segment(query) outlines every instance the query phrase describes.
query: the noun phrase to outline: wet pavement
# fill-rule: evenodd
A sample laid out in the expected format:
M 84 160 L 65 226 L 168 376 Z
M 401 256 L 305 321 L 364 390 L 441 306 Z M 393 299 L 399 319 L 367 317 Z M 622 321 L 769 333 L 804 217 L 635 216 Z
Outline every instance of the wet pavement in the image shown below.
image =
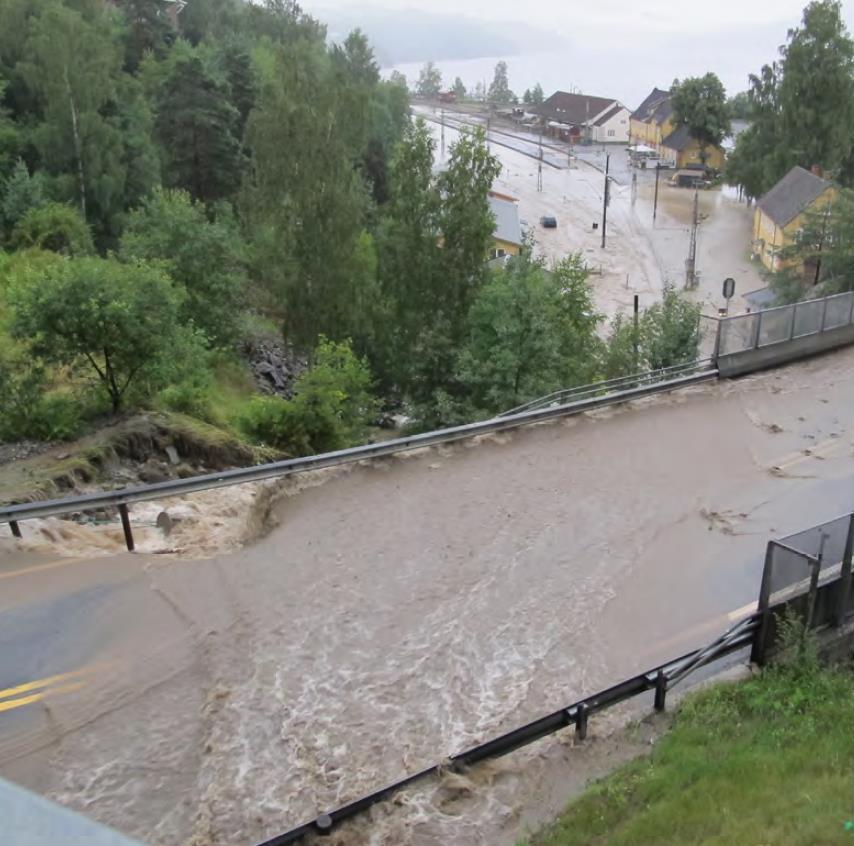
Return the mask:
M 326 483 L 284 496 L 273 508 L 273 527 L 243 549 L 207 560 L 140 554 L 50 560 L 10 549 L 0 557 L 0 640 L 5 650 L 0 703 L 22 699 L 15 686 L 45 680 L 40 700 L 0 712 L 0 772 L 150 844 L 252 844 L 445 756 L 710 640 L 728 626 L 731 614 L 755 600 L 765 542 L 854 508 L 853 349 L 779 370 L 688 390 L 472 443 L 384 460 L 326 476 Z M 520 805 L 538 802 L 527 775 L 541 752 L 523 749 L 509 760 L 502 774 L 457 794 L 433 785 L 415 790 L 340 835 L 341 844 L 513 843 Z

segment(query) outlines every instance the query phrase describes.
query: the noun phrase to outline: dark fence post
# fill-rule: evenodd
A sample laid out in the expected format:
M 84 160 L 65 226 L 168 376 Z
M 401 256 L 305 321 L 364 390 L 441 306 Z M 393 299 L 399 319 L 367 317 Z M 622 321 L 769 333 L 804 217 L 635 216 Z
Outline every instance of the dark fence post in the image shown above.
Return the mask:
M 22 534 L 19 525 L 17 521 L 9 521 L 9 525 L 13 536 L 16 538 L 22 538 Z
M 757 608 L 761 615 L 760 626 L 756 629 L 750 658 L 751 662 L 761 666 L 765 661 L 766 643 L 770 621 L 770 614 L 768 607 L 770 595 L 771 579 L 773 568 L 773 556 L 774 542 L 770 541 L 767 546 L 759 598 Z
M 819 576 L 823 558 L 823 552 L 826 540 L 828 536 L 823 532 L 820 539 L 819 552 L 817 557 L 811 557 L 811 569 L 812 569 L 809 588 L 807 612 L 805 623 L 805 628 L 809 629 L 812 628 L 817 597 Z
M 128 508 L 125 503 L 121 503 L 118 507 L 121 519 L 126 544 L 129 551 L 134 551 L 135 547 L 130 523 L 129 519 Z
M 576 738 L 580 741 L 585 740 L 587 735 L 588 715 L 588 706 L 582 703 L 578 705 L 576 716 Z
M 842 625 L 847 614 L 852 572 L 852 552 L 854 552 L 854 513 L 849 518 L 849 524 L 840 575 L 840 585 L 835 622 L 836 627 Z
M 663 670 L 659 670 L 656 679 L 655 686 L 654 707 L 655 711 L 661 712 L 665 710 L 665 704 L 667 689 L 667 678 Z

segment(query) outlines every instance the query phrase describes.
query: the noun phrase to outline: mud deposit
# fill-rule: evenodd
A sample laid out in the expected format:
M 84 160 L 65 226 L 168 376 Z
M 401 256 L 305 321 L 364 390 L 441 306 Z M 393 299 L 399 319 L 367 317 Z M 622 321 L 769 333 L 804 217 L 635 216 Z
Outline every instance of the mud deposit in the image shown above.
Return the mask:
M 230 489 L 182 503 L 188 513 L 169 537 L 146 540 L 180 546 L 184 554 L 91 556 L 96 544 L 74 546 L 81 561 L 45 557 L 53 541 L 38 532 L 39 554 L 9 547 L 0 557 L 0 645 L 4 650 L 4 686 L 83 667 L 89 672 L 76 690 L 54 691 L 36 706 L 0 714 L 1 772 L 151 844 L 253 844 L 370 790 L 713 638 L 728 625 L 727 613 L 755 599 L 765 541 L 851 508 L 854 350 L 775 372 L 684 392 L 497 438 L 375 462 L 285 492 Z M 534 807 L 557 804 L 568 771 L 596 772 L 596 765 L 565 738 L 550 739 L 486 769 L 407 792 L 336 835 L 339 844 L 512 844 Z M 210 558 L 203 554 L 224 544 L 233 551 Z M 590 723 L 593 734 L 607 733 L 608 721 Z M 622 745 L 597 766 L 627 752 Z

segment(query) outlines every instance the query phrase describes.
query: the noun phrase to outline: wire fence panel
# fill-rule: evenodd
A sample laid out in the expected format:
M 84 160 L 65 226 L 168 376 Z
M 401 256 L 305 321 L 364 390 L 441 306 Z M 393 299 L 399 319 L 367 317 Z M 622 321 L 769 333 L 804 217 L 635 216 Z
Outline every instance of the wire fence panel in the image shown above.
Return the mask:
M 792 332 L 794 313 L 794 307 L 789 307 L 771 309 L 759 313 L 760 319 L 758 346 L 763 347 L 789 340 Z
M 756 326 L 759 319 L 759 313 L 738 316 L 721 320 L 721 334 L 720 347 L 718 351 L 719 355 L 728 355 L 748 350 L 753 348 L 755 341 Z
M 822 318 L 826 303 L 824 300 L 812 300 L 799 303 L 794 307 L 794 326 L 793 337 L 799 337 L 819 333 L 822 329 Z
M 847 325 L 851 322 L 852 306 L 854 303 L 854 292 L 850 292 L 834 296 L 827 298 L 827 308 L 824 325 L 825 330 L 842 327 Z
M 770 567 L 769 598 L 772 603 L 775 599 L 775 595 L 785 591 L 796 585 L 809 579 L 811 573 L 809 557 L 804 553 L 788 547 L 778 542 L 771 542 L 772 549 L 769 561 Z
M 822 570 L 830 569 L 840 564 L 844 555 L 851 518 L 850 514 L 840 517 L 783 539 L 783 543 L 790 548 L 811 556 L 817 557 L 821 551 L 822 557 Z

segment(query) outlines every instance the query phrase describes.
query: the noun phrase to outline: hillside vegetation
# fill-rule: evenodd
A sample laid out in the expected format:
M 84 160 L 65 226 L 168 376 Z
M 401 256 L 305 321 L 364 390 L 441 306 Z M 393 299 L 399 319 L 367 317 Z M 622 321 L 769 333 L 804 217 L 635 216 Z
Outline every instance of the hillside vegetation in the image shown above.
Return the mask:
M 486 196 L 501 167 L 480 133 L 465 134 L 451 149 L 446 165 L 437 172 L 431 135 L 423 124 L 410 122 L 406 84 L 382 81 L 371 45 L 358 29 L 336 44 L 328 41 L 325 27 L 290 0 L 191 0 L 182 8 L 169 0 L 0 0 L 0 349 L 0 441 L 70 439 L 124 414 L 153 409 L 183 413 L 290 456 L 345 446 L 365 439 L 381 408 L 402 410 L 422 428 L 486 416 L 546 392 L 606 375 L 684 360 L 697 354 L 697 310 L 672 292 L 634 327 L 618 322 L 608 343 L 591 303 L 586 268 L 578 255 L 550 268 L 526 255 L 504 270 L 491 271 L 486 262 L 494 224 Z M 260 395 L 244 351 L 272 338 L 309 367 L 276 395 Z

